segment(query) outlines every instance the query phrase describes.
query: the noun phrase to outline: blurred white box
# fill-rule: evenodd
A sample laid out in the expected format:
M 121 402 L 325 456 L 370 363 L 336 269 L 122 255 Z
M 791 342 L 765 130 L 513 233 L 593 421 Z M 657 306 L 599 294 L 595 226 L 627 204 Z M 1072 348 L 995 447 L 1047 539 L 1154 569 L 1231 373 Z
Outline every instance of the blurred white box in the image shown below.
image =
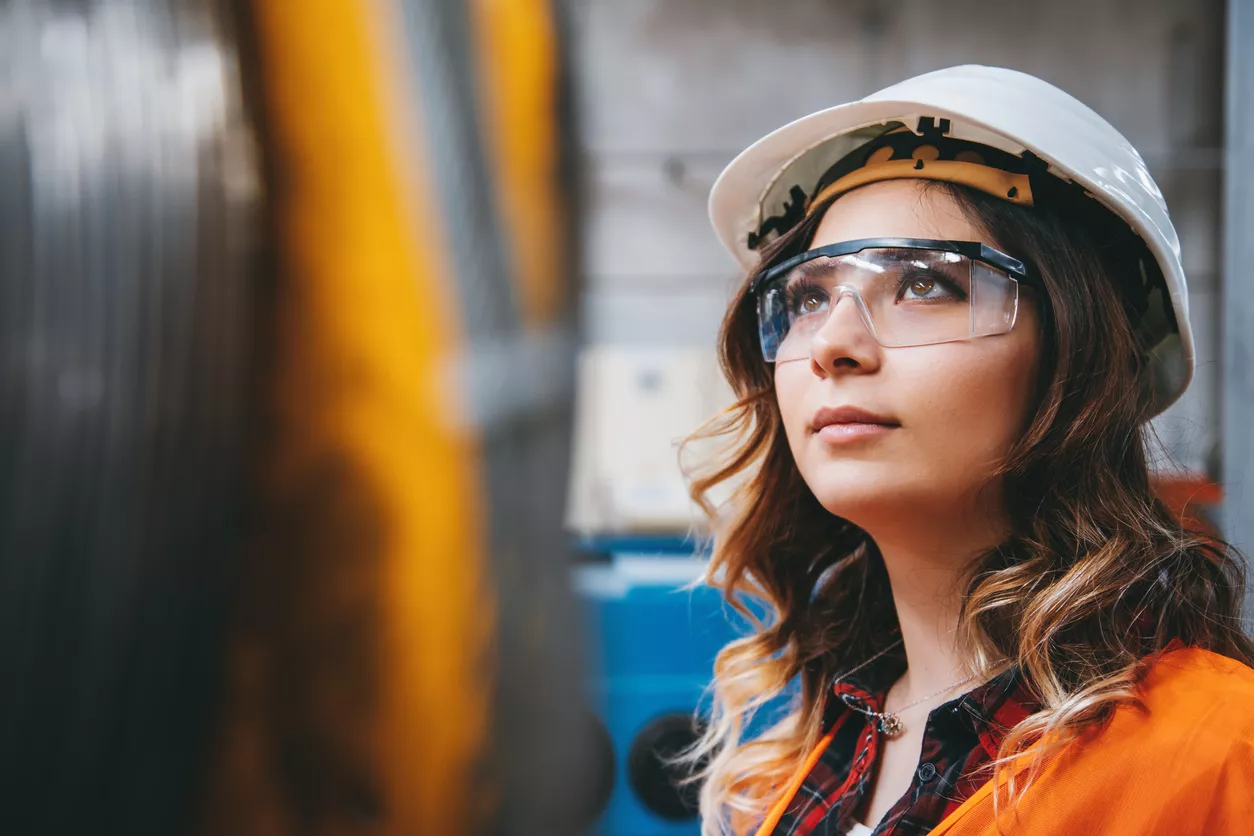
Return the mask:
M 681 440 L 732 402 L 732 393 L 722 377 L 714 350 L 682 347 L 648 348 L 622 346 L 591 346 L 581 353 L 578 369 L 575 440 L 566 524 L 571 530 L 586 534 L 609 532 L 685 532 L 701 522 L 678 464 L 678 445 Z

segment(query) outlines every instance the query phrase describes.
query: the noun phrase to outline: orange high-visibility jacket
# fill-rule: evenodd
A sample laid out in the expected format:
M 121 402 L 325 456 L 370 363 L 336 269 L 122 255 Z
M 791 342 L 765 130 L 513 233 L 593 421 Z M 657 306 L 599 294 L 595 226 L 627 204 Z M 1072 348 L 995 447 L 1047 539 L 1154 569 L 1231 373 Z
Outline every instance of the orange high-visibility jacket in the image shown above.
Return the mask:
M 1254 671 L 1236 661 L 1193 647 L 1166 651 L 1151 668 L 1140 686 L 1144 707 L 1119 706 L 1106 727 L 1050 757 L 1016 807 L 1008 811 L 1003 789 L 1000 821 L 994 821 L 992 781 L 985 784 L 931 832 L 930 836 L 1054 836 L 1077 834 L 1115 836 L 1254 836 Z M 826 737 L 785 791 L 758 831 L 759 836 L 770 834 L 820 752 L 831 739 Z

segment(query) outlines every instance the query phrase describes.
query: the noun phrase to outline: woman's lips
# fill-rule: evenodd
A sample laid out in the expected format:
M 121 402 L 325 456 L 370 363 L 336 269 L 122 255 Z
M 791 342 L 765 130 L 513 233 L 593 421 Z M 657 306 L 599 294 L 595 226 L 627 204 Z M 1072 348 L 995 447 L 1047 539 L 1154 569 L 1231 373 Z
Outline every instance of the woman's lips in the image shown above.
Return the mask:
M 817 412 L 811 422 L 811 430 L 822 439 L 830 443 L 840 443 L 879 437 L 900 426 L 896 420 L 858 407 L 844 406 L 840 407 L 824 407 Z

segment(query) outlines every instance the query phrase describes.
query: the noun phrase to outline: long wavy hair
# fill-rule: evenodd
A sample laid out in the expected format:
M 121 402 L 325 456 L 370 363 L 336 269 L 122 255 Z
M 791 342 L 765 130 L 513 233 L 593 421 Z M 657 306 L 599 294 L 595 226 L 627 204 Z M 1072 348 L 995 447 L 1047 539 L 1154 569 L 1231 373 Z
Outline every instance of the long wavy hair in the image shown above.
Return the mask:
M 1116 705 L 1136 701 L 1135 688 L 1148 662 L 1173 639 L 1249 663 L 1254 650 L 1240 623 L 1244 566 L 1230 545 L 1184 526 L 1151 487 L 1146 416 L 1153 410 L 1146 339 L 1139 328 L 1146 245 L 1124 224 L 1090 198 L 1063 188 L 1039 190 L 1035 208 L 1020 207 L 962 186 L 928 181 L 923 188 L 942 190 L 1001 249 L 1034 265 L 1044 282 L 1040 373 L 1033 419 L 998 471 L 1011 525 L 1008 539 L 975 559 L 965 576 L 957 641 L 976 674 L 990 676 L 1014 662 L 1040 709 L 1009 731 L 989 771 L 992 776 L 1031 748 L 1034 768 L 1051 751 L 1107 720 Z M 721 453 L 689 473 L 691 495 L 710 519 L 714 545 L 706 579 L 757 626 L 753 634 L 728 644 L 716 657 L 710 723 L 690 758 L 702 765 L 700 803 L 705 834 L 741 833 L 755 825 L 819 739 L 825 692 L 835 676 L 883 649 L 899 631 L 888 576 L 876 545 L 862 529 L 822 508 L 799 474 L 783 431 L 770 366 L 762 358 L 747 279 L 727 311 L 720 333 L 720 361 L 737 401 L 687 440 L 721 441 Z M 826 208 L 822 207 L 764 251 L 760 269 L 807 247 Z M 793 696 L 786 716 L 752 739 L 746 732 L 754 713 L 789 688 Z M 1032 780 L 1008 783 L 1011 806 Z M 718 503 L 711 497 L 730 488 L 730 499 Z

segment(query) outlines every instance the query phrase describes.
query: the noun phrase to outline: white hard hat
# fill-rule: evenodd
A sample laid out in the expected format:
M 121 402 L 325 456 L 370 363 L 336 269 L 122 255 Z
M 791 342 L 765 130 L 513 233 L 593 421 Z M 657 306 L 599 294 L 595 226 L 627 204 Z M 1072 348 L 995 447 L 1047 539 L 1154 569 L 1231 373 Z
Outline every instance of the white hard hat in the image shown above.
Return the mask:
M 1153 413 L 1161 412 L 1181 395 L 1193 377 L 1194 345 L 1188 312 L 1188 297 L 1178 238 L 1162 195 L 1137 151 L 1117 130 L 1086 105 L 1052 85 L 1026 73 L 996 67 L 960 66 L 928 73 L 896 84 L 862 99 L 811 114 L 781 128 L 754 143 L 731 162 L 715 182 L 708 202 L 711 219 L 722 244 L 749 270 L 760 260 L 754 249 L 769 234 L 773 220 L 796 215 L 798 199 L 808 201 L 829 169 L 860 146 L 903 126 L 914 132 L 942 123 L 946 137 L 976 143 L 1014 155 L 1039 158 L 1061 180 L 1074 182 L 1127 223 L 1143 239 L 1159 266 L 1177 327 L 1160 336 L 1149 352 L 1155 392 Z

